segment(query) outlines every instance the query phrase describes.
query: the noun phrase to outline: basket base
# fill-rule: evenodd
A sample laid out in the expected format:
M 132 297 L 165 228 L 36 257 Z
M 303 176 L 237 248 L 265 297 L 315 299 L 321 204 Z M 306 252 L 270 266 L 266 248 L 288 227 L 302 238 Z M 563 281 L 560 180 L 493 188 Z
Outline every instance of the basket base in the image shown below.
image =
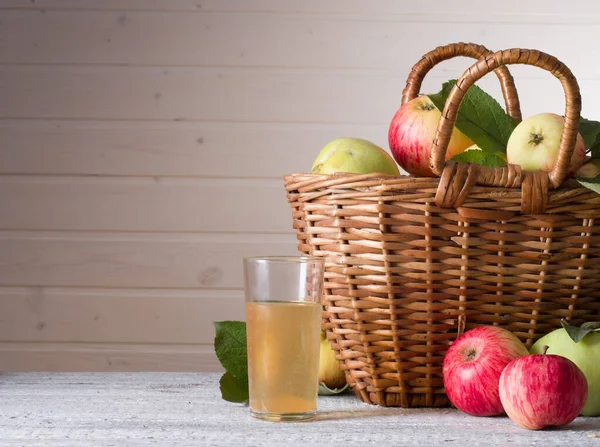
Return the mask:
M 437 408 L 444 407 L 450 407 L 451 403 L 445 393 L 432 394 L 405 394 L 380 391 L 370 391 L 366 388 L 359 390 L 352 388 L 355 395 L 362 401 L 369 404 L 387 407 L 417 408 L 428 407 L 433 407 Z

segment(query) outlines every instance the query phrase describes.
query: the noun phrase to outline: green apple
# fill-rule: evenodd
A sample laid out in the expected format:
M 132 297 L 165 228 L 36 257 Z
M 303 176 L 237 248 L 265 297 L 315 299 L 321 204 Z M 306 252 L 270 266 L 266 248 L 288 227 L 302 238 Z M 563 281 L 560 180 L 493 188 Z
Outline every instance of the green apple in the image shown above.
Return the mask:
M 558 157 L 559 148 L 564 124 L 564 117 L 551 113 L 542 113 L 527 118 L 520 122 L 511 133 L 507 145 L 507 159 L 510 164 L 520 165 L 522 169 L 530 171 L 551 171 Z M 569 174 L 576 172 L 585 161 L 586 155 L 585 144 L 582 135 L 578 133 L 569 168 Z
M 398 175 L 399 169 L 395 161 L 385 150 L 371 142 L 363 139 L 358 138 L 342 137 L 333 140 L 323 147 L 314 162 L 312 166 L 311 172 L 318 174 L 332 174 L 338 172 L 356 173 L 357 174 L 380 173 Z
M 555 354 L 567 358 L 577 365 L 584 374 L 588 383 L 588 398 L 581 412 L 585 416 L 600 416 L 600 333 L 592 329 L 587 329 L 585 324 L 578 328 L 563 323 L 564 328 L 554 330 L 537 341 L 530 349 L 530 354 L 539 354 L 543 352 L 544 346 L 548 346 L 547 354 Z M 589 323 L 589 328 L 600 326 L 600 324 Z M 572 333 L 576 340 L 580 338 L 579 342 L 574 341 L 567 329 Z

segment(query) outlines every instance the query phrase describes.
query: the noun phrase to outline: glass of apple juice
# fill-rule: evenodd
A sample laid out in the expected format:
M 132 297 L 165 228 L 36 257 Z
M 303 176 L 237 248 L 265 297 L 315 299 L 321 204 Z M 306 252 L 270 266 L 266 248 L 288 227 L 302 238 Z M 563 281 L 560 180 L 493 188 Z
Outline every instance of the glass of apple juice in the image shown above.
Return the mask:
M 323 282 L 324 262 L 322 258 L 310 257 L 273 257 L 244 258 L 244 269 L 250 411 L 253 417 L 271 421 L 306 421 L 315 418 L 317 403 L 320 334 L 322 309 L 321 300 Z

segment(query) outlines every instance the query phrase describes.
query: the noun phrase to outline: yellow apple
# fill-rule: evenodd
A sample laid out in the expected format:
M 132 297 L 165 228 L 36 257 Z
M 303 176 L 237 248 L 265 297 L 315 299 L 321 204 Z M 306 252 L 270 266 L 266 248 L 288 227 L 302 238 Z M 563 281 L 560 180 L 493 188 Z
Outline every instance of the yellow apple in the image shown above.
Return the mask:
M 510 164 L 520 165 L 522 169 L 530 171 L 551 171 L 557 161 L 560 142 L 563 130 L 564 120 L 562 116 L 551 113 L 543 113 L 526 118 L 517 125 L 510 136 L 507 145 L 507 159 Z M 576 172 L 586 160 L 586 150 L 584 141 L 580 133 L 576 138 L 576 142 L 569 167 L 569 174 Z
M 335 352 L 331 347 L 330 341 L 326 337 L 324 331 L 321 331 L 320 353 L 319 364 L 319 382 L 322 383 L 331 390 L 340 389 L 346 385 L 346 380 L 344 371 L 339 367 L 339 363 L 335 356 Z
M 337 172 L 343 172 L 360 174 L 379 173 L 398 175 L 399 171 L 398 167 L 394 160 L 385 150 L 371 142 L 360 138 L 342 137 L 333 140 L 323 147 L 314 162 L 312 166 L 311 172 L 318 174 L 333 174 Z

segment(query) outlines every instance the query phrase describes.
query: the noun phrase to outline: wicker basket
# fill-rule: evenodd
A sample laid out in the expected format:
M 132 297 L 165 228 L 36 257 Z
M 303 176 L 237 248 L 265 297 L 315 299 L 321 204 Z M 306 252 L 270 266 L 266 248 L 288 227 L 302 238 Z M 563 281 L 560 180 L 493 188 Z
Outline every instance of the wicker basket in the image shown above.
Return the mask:
M 571 180 L 563 182 L 579 126 L 580 100 L 578 85 L 570 70 L 556 58 L 535 50 L 514 49 L 492 53 L 482 46 L 460 43 L 434 49 L 412 68 L 403 96 L 403 103 L 417 96 L 423 77 L 435 64 L 455 56 L 469 56 L 479 59 L 458 80 L 446 103 L 432 147 L 431 166 L 438 178 L 352 174 L 316 175 L 303 173 L 284 176 L 300 252 L 326 258 L 326 270 L 323 325 L 351 386 L 362 401 L 385 406 L 444 406 L 449 404 L 443 388 L 442 363 L 447 346 L 463 331 L 480 325 L 499 325 L 515 333 L 527 346 L 559 325 L 562 317 L 577 323 L 587 320 L 600 320 L 600 230 L 595 220 L 600 214 L 600 196 Z M 458 108 L 467 89 L 489 71 L 495 71 L 501 82 L 508 114 L 520 118 L 519 101 L 507 64 L 530 64 L 549 71 L 562 82 L 566 97 L 565 125 L 559 159 L 552 173 L 522 172 L 517 165 L 494 169 L 445 161 L 445 152 Z

